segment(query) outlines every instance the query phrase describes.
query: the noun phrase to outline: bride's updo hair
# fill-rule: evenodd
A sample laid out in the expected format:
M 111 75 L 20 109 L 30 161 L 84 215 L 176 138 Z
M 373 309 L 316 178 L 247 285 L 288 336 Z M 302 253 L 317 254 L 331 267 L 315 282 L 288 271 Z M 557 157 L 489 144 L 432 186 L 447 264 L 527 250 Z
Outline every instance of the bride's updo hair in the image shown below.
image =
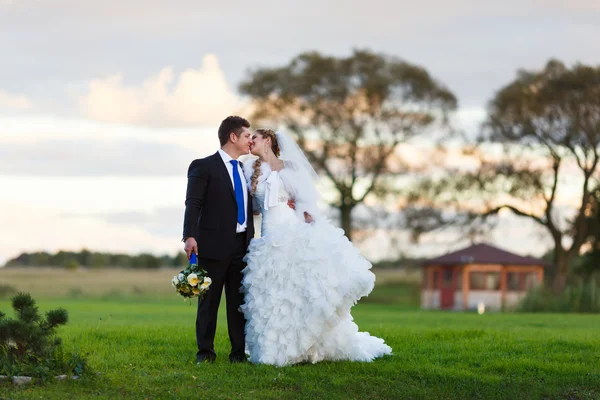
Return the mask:
M 275 156 L 279 157 L 280 153 L 280 150 L 275 131 L 268 129 L 258 129 L 254 132 L 261 135 L 264 138 L 271 138 L 271 149 L 275 155 Z M 260 158 L 255 161 L 253 171 L 251 178 L 251 196 L 255 193 L 260 173 L 260 169 L 262 162 Z

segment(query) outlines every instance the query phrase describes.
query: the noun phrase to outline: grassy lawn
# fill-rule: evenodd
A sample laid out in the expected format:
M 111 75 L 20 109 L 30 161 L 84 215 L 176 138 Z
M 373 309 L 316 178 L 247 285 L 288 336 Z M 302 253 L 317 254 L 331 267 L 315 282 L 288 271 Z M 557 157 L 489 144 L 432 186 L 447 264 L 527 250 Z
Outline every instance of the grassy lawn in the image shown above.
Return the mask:
M 226 359 L 229 350 L 224 309 L 220 312 L 216 348 L 218 359 L 214 365 L 195 365 L 194 306 L 189 306 L 176 296 L 156 299 L 57 299 L 39 300 L 38 304 L 42 310 L 63 306 L 70 312 L 70 323 L 58 330 L 67 350 L 78 349 L 86 354 L 94 373 L 76 381 L 60 382 L 14 389 L 9 383 L 0 387 L 0 398 L 16 399 L 95 398 L 178 399 L 182 398 L 337 399 L 371 398 L 376 399 L 416 398 L 433 399 L 520 399 L 553 398 L 592 399 L 600 397 L 600 316 L 583 315 L 521 314 L 486 314 L 427 312 L 401 305 L 358 304 L 353 314 L 361 329 L 383 338 L 392 346 L 395 354 L 371 363 L 329 362 L 280 368 L 261 365 L 230 365 Z M 0 309 L 11 314 L 8 300 L 2 300 Z

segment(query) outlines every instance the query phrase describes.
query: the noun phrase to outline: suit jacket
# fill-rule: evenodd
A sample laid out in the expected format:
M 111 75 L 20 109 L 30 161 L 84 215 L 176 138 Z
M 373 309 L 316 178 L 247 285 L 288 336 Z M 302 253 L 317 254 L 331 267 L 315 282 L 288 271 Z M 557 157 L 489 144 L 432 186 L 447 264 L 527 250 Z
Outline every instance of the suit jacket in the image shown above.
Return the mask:
M 218 152 L 213 155 L 200 159 L 195 160 L 189 165 L 183 232 L 183 238 L 193 237 L 197 240 L 199 257 L 217 260 L 223 260 L 231 256 L 233 252 L 236 234 L 237 220 L 237 205 L 233 186 L 228 172 Z M 248 194 L 247 214 L 246 247 L 254 236 L 254 228 L 251 196 Z

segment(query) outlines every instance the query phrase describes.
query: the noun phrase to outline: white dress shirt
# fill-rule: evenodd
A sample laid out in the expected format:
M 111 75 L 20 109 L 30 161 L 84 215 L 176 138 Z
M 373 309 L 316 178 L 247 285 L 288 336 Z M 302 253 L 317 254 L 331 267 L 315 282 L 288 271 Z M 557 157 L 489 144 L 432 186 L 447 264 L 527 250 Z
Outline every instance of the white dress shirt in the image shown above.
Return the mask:
M 237 166 L 242 186 L 244 202 L 244 212 L 245 220 L 243 224 L 237 223 L 236 232 L 238 233 L 245 232 L 247 227 L 247 223 L 248 215 L 247 210 L 248 200 L 247 185 L 244 173 L 240 164 L 238 160 Z M 235 193 L 235 187 L 233 175 L 233 166 L 230 161 L 234 159 L 221 149 L 218 150 L 218 151 L 226 167 L 230 177 L 232 186 Z

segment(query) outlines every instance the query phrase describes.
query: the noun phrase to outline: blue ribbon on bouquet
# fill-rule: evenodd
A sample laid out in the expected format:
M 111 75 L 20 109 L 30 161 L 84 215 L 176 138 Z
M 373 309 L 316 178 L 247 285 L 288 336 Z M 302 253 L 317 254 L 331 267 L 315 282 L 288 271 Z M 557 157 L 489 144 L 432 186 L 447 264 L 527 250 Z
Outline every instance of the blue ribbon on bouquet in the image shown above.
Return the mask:
M 197 257 L 195 253 L 192 253 L 189 260 L 189 264 L 192 265 L 197 265 Z

